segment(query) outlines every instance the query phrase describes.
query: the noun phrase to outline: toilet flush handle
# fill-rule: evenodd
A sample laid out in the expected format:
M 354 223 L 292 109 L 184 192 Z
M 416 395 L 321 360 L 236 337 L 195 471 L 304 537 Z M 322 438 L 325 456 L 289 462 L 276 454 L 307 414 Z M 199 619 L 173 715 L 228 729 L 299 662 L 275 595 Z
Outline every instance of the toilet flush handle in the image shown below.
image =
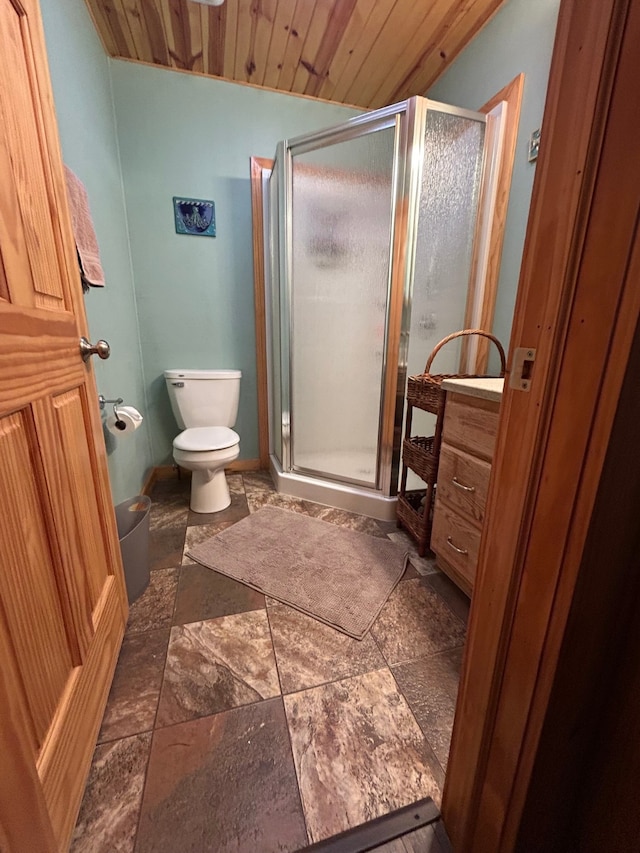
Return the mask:
M 185 382 L 172 382 L 171 384 L 175 387 L 181 388 L 184 387 Z

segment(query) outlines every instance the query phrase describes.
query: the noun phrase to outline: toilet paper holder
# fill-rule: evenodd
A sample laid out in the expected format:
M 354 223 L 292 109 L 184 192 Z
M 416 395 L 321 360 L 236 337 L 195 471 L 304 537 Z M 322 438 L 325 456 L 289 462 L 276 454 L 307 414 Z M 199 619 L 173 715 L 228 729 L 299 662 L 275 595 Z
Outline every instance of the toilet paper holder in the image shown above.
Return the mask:
M 101 393 L 98 398 L 101 411 L 105 406 L 107 404 L 113 404 L 113 411 L 116 422 L 116 426 L 124 422 L 122 422 L 117 410 L 117 406 L 123 404 L 123 398 L 112 399 L 108 399 L 104 397 Z

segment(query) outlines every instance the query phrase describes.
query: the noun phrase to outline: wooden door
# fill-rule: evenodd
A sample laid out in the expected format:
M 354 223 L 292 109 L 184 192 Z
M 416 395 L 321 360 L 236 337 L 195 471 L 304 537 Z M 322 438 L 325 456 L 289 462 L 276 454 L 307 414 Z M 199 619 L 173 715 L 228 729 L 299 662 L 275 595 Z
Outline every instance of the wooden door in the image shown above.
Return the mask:
M 606 475 L 608 448 L 619 466 L 634 483 L 637 423 L 624 399 L 625 382 L 631 382 L 637 398 L 638 378 L 630 353 L 640 318 L 640 160 L 630 155 L 630 143 L 638 134 L 637 88 L 640 71 L 640 0 L 562 0 L 519 286 L 495 452 L 442 807 L 445 823 L 455 851 L 470 853 L 501 853 L 597 849 L 596 836 L 583 845 L 574 833 L 570 846 L 562 843 L 565 821 L 575 830 L 575 815 L 567 815 L 599 739 L 600 709 L 606 694 L 602 672 L 621 665 L 612 650 L 628 615 L 629 575 L 637 584 L 637 542 L 637 505 L 626 504 L 631 492 Z M 628 820 L 622 809 L 631 800 L 609 794 L 605 799 L 591 796 L 587 808 L 600 814 L 586 826 L 601 831 L 614 810 L 618 827 Z M 509 385 L 516 347 L 536 352 L 527 392 Z M 606 783 L 614 772 L 629 772 L 638 752 L 622 765 L 601 764 Z M 639 706 L 631 704 L 621 682 L 616 689 L 628 721 Z M 620 418 L 628 430 L 621 446 L 614 428 L 614 418 Z M 616 846 L 612 836 L 599 849 L 622 851 L 639 847 Z M 616 794 L 626 785 L 635 791 L 636 778 L 618 778 Z M 627 636 L 622 647 L 636 651 Z M 608 504 L 607 525 L 600 504 Z M 625 677 L 638 678 L 632 667 Z
M 41 22 L 36 0 L 0 0 L 0 331 L 0 661 L 0 850 L 12 853 L 66 849 L 73 828 L 125 624 L 127 605 L 108 481 L 103 439 L 92 372 L 79 355 L 79 337 L 87 331 L 74 247 L 70 229 Z

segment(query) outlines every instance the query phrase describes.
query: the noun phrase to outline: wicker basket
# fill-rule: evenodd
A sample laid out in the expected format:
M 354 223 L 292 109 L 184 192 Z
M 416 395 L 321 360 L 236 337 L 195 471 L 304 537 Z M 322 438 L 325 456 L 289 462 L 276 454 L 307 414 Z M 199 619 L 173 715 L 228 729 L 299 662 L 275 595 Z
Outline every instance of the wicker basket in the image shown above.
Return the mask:
M 413 536 L 422 552 L 429 544 L 431 529 L 431 521 L 433 500 L 430 507 L 429 519 L 425 520 L 424 515 L 424 507 L 421 503 L 426 494 L 426 490 L 409 491 L 398 495 L 397 504 L 397 517 L 404 528 Z
M 498 350 L 501 362 L 501 378 L 505 375 L 506 364 L 504 349 L 497 338 L 484 330 L 474 329 L 467 329 L 450 334 L 439 342 L 432 351 L 427 361 L 423 374 L 409 377 L 407 388 L 407 403 L 416 407 L 439 415 L 444 404 L 444 393 L 442 389 L 442 380 L 452 378 L 458 378 L 477 377 L 477 374 L 444 374 L 434 375 L 429 372 L 433 361 L 436 355 L 443 346 L 452 340 L 462 336 L 477 335 L 485 337 L 492 341 Z
M 428 481 L 437 474 L 438 453 L 434 453 L 435 445 L 435 437 L 426 437 L 417 436 L 403 440 L 403 463 L 421 477 L 424 481 Z

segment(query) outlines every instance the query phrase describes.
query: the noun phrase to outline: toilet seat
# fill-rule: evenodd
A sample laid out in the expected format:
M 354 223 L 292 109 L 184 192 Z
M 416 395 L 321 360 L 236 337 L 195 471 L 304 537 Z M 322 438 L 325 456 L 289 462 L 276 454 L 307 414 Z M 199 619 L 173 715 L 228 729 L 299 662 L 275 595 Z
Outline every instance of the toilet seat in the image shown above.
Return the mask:
M 208 452 L 226 449 L 240 443 L 240 437 L 236 432 L 227 427 L 214 426 L 212 427 L 195 427 L 186 429 L 174 439 L 173 446 L 178 450 L 194 452 Z

